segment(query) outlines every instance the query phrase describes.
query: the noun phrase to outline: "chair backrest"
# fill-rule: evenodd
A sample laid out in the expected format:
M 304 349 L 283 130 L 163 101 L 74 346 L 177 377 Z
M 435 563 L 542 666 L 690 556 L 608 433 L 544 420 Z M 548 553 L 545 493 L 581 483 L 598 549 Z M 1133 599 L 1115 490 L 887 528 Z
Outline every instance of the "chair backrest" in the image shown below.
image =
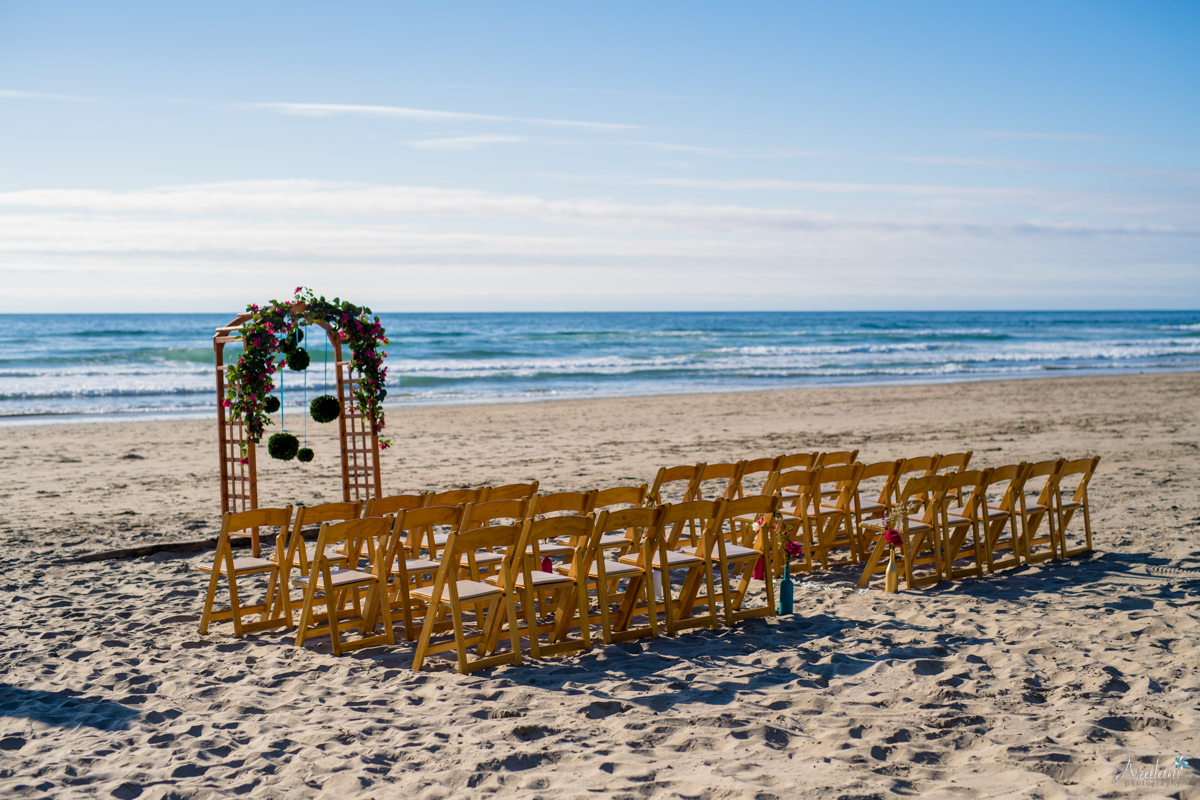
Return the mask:
M 372 498 L 367 501 L 362 513 L 363 517 L 379 516 L 417 509 L 425 505 L 426 492 L 416 494 L 403 494 Z
M 706 464 L 701 471 L 700 477 L 697 483 L 697 498 L 701 498 L 707 495 L 714 497 L 727 497 L 737 493 L 740 482 L 745 461 Z M 719 486 L 711 487 L 704 486 L 710 482 L 719 482 Z
M 794 504 L 789 502 L 792 508 L 802 514 L 806 515 L 813 492 L 818 490 L 819 486 L 816 482 L 816 471 L 810 470 L 794 470 L 785 472 L 777 472 L 769 481 L 763 492 L 782 495 L 783 490 L 790 490 L 796 493 Z
M 636 486 L 623 486 L 593 491 L 588 512 L 619 505 L 627 505 L 635 507 L 641 507 L 645 505 L 648 491 L 647 483 Z
M 393 527 L 393 534 L 399 538 L 394 549 L 398 550 L 402 543 L 412 557 L 417 557 L 423 548 L 435 553 L 434 528 L 446 526 L 452 531 L 459 530 L 465 508 L 461 506 L 427 506 L 421 508 L 397 513 Z
M 886 501 L 894 492 L 893 485 L 897 478 L 901 464 L 901 460 L 896 460 L 864 464 L 859 477 L 857 492 L 861 495 L 865 488 L 863 484 L 868 481 L 883 479 L 876 499 L 880 502 Z
M 534 481 L 527 483 L 517 483 L 504 485 L 496 487 L 481 487 L 485 492 L 481 498 L 483 502 L 506 500 L 524 500 L 529 498 L 538 491 L 539 481 Z
M 663 495 L 669 490 L 673 494 L 680 494 L 683 501 L 694 499 L 697 484 L 704 468 L 704 462 L 693 465 L 684 465 L 668 468 L 660 468 L 648 494 L 648 500 L 656 504 L 664 504 L 668 499 Z M 668 485 L 684 483 L 684 487 L 673 486 L 668 490 Z
M 819 485 L 822 491 L 836 489 L 839 493 L 833 504 L 849 511 L 864 465 L 854 462 L 841 465 L 829 467 L 823 466 L 817 468 L 814 484 Z M 814 494 L 814 503 L 817 498 Z
M 992 470 L 988 478 L 983 499 L 986 508 L 994 508 L 998 510 L 1011 513 L 1018 510 L 1019 504 L 1018 496 L 1022 494 L 1026 472 L 1030 465 L 1025 462 L 1021 462 L 1017 464 L 1003 466 Z M 987 491 L 1003 484 L 1007 484 L 1003 493 L 997 503 L 992 503 L 987 496 Z
M 725 531 L 725 524 L 734 518 L 754 515 L 764 520 L 764 527 L 769 526 L 773 517 L 779 510 L 781 503 L 780 497 L 773 495 L 753 495 L 745 498 L 723 500 L 718 510 L 716 519 L 711 530 L 726 535 L 736 535 L 732 525 Z
M 735 490 L 732 496 L 735 499 L 756 491 L 760 494 L 765 493 L 767 485 L 771 477 L 777 470 L 780 457 L 770 457 L 744 461 L 741 473 Z
M 686 527 L 691 537 L 696 537 L 702 534 L 712 523 L 718 513 L 721 500 L 694 500 L 671 504 L 664 504 L 663 515 L 659 523 L 663 526 L 665 547 L 674 548 Z
M 847 465 L 856 463 L 859 450 L 849 450 L 824 453 L 819 453 L 816 465 L 821 467 Z
M 1088 485 L 1097 468 L 1101 458 L 1097 456 L 1092 458 L 1079 459 L 1066 462 L 1060 471 L 1057 478 L 1057 490 L 1061 493 L 1063 486 L 1063 479 L 1076 474 L 1080 476 L 1072 497 L 1073 502 L 1081 502 L 1086 498 Z
M 363 504 L 360 500 L 353 502 L 342 502 L 328 503 L 311 506 L 299 506 L 296 512 L 294 526 L 297 531 L 304 526 L 317 525 L 328 522 L 337 522 L 358 519 L 361 515 Z
M 1052 502 L 1057 485 L 1057 479 L 1063 467 L 1066 463 L 1066 459 L 1060 458 L 1055 460 L 1048 460 L 1031 464 L 1026 471 L 1024 488 L 1027 493 L 1036 490 L 1036 486 L 1031 486 L 1030 482 L 1040 478 L 1046 478 L 1038 495 L 1037 503 L 1048 508 Z
M 370 540 L 372 546 L 368 548 L 375 558 L 374 568 L 386 569 L 391 562 L 395 549 L 389 545 L 394 518 L 391 514 L 386 516 L 356 519 L 333 523 L 327 522 L 322 524 L 318 538 L 314 562 L 325 567 L 329 565 L 330 557 L 327 551 L 333 545 L 346 543 L 345 551 L 351 565 L 357 564 L 364 543 Z
M 949 503 L 951 493 L 961 493 L 963 498 L 962 506 L 952 511 L 957 516 L 976 520 L 983 505 L 983 498 L 993 470 L 983 469 L 957 472 L 946 475 L 947 480 L 943 492 L 941 513 L 950 514 Z
M 569 515 L 536 519 L 531 517 L 524 520 L 519 549 L 526 552 L 532 549 L 533 563 L 541 564 L 540 542 L 561 537 L 569 537 L 576 550 L 576 563 L 586 570 L 590 563 L 591 554 L 586 553 L 586 547 L 592 538 L 594 521 L 591 516 L 579 515 Z M 530 571 L 530 559 L 524 559 L 524 571 Z M 526 576 L 526 586 L 532 585 Z
M 527 512 L 528 516 L 533 517 L 551 514 L 567 514 L 580 515 L 588 513 L 591 509 L 592 492 L 559 492 L 547 494 L 535 494 L 530 500 Z
M 258 527 L 279 527 L 276 542 L 277 561 L 280 552 L 288 552 L 289 556 L 291 547 L 289 542 L 288 529 L 294 507 L 290 505 L 282 508 L 259 508 L 236 513 L 228 512 L 222 515 L 220 537 L 227 540 L 242 531 L 252 531 L 248 535 L 251 539 L 253 556 L 258 557 L 261 551 Z
M 638 553 L 643 542 L 650 550 L 658 550 L 660 542 L 657 537 L 661 537 L 661 528 L 659 524 L 664 506 L 653 507 L 638 507 L 610 510 L 604 509 L 595 514 L 595 523 L 593 527 L 593 538 L 589 546 L 595 558 L 601 559 L 600 542 L 605 533 L 620 530 L 626 531 L 626 539 L 632 543 L 632 552 Z
M 444 554 L 434 584 L 433 597 L 441 597 L 442 586 L 448 586 L 452 602 L 458 606 L 457 578 L 465 555 L 471 576 L 479 575 L 478 566 L 475 562 L 475 553 L 482 550 L 491 550 L 504 547 L 504 556 L 500 565 L 492 570 L 501 586 L 506 587 L 511 585 L 517 546 L 523 529 L 523 525 L 495 525 L 464 531 L 451 531 L 446 541 Z M 510 625 L 516 625 L 516 620 L 509 620 Z
M 287 563 L 291 565 L 299 556 L 299 565 L 302 571 L 307 570 L 307 553 L 303 544 L 303 528 L 331 522 L 339 522 L 357 519 L 362 516 L 363 506 L 362 500 L 352 502 L 338 502 L 298 507 L 294 519 L 291 537 L 287 547 Z
M 943 472 L 947 470 L 952 470 L 955 472 L 961 472 L 967 469 L 973 455 L 973 451 L 966 451 L 958 453 L 942 455 L 939 460 L 936 469 L 937 472 Z
M 923 456 L 914 458 L 902 459 L 897 475 L 902 477 L 914 473 L 920 473 L 924 476 L 930 476 L 936 473 L 941 456 L 937 454 L 929 456 Z
M 817 462 L 820 455 L 818 451 L 780 455 L 777 460 L 776 471 L 780 472 L 797 469 L 806 470 L 810 470 L 817 466 Z
M 490 501 L 467 505 L 464 510 L 461 523 L 461 527 L 474 529 L 490 525 L 495 520 L 502 519 L 513 520 L 515 524 L 523 521 L 527 517 L 530 500 L 522 499 Z
M 898 507 L 906 509 L 915 499 L 919 501 L 930 500 L 924 504 L 923 522 L 933 523 L 939 506 L 943 500 L 944 490 L 950 476 L 934 475 L 909 478 L 900 492 L 898 499 Z
M 482 497 L 482 489 L 477 488 L 473 489 L 461 489 L 427 493 L 425 500 L 425 505 L 430 506 L 457 505 L 480 502 Z

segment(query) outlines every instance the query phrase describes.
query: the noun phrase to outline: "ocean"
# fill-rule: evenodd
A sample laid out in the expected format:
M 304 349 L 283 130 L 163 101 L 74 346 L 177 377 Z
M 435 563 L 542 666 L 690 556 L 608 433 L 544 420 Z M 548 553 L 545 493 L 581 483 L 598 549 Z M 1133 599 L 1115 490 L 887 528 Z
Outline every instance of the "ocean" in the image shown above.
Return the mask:
M 379 314 L 390 338 L 387 406 L 536 400 L 851 385 L 874 385 L 1200 369 L 1200 311 L 1107 312 L 772 312 Z M 0 423 L 141 416 L 213 416 L 215 411 L 212 334 L 235 315 L 230 314 L 0 315 Z M 312 336 L 310 367 L 305 373 L 284 372 L 283 399 L 289 408 L 334 388 L 320 335 Z

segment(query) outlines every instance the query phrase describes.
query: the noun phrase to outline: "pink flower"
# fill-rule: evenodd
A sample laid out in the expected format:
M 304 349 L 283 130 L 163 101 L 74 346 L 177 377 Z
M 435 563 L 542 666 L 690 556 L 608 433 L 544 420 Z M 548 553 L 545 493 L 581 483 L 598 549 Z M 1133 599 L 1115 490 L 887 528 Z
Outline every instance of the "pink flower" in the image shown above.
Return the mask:
M 884 539 L 887 544 L 893 547 L 900 547 L 903 543 L 901 536 L 896 530 L 889 530 L 884 533 Z
M 799 542 L 789 541 L 784 543 L 784 553 L 790 558 L 802 556 L 804 552 L 803 546 Z
M 294 294 L 298 294 L 297 295 L 301 293 L 303 287 L 299 286 L 295 288 Z
M 225 407 L 228 408 L 232 405 L 230 400 L 226 400 L 221 404 Z

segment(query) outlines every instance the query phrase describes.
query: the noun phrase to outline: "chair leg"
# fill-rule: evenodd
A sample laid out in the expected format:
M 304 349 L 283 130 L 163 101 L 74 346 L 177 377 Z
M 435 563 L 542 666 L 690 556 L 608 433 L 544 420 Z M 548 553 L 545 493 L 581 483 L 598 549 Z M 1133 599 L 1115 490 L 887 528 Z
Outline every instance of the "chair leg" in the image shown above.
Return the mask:
M 210 578 L 200 625 L 199 633 L 205 636 L 208 632 L 216 594 L 219 586 L 219 579 L 220 575 L 219 566 L 219 561 L 215 560 Z

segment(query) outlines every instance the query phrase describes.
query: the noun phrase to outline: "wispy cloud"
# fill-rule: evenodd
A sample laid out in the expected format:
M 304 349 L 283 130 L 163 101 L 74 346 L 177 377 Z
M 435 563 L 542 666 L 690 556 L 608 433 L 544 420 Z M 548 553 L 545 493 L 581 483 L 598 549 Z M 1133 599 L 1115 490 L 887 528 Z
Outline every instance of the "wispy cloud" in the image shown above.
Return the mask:
M 1123 137 L 1119 137 L 1089 134 L 1042 132 L 1028 132 L 1001 130 L 980 130 L 971 132 L 972 135 L 989 138 L 1083 142 L 1100 143 L 1113 143 L 1151 145 L 1163 145 L 1177 147 L 1195 147 L 1200 146 L 1192 143 L 1172 142 Z
M 442 149 L 471 150 L 492 144 L 515 143 L 528 141 L 528 137 L 493 134 L 491 135 L 461 136 L 457 137 L 434 138 L 407 142 L 408 145 L 419 149 Z
M 413 108 L 396 106 L 304 103 L 285 103 L 273 102 L 245 104 L 247 107 L 291 115 L 320 117 L 346 115 L 368 116 L 425 121 L 476 121 L 509 122 L 539 125 L 615 131 L 640 129 L 644 126 L 630 124 L 497 115 Z
M 654 229 L 728 234 L 770 232 L 785 236 L 859 235 L 863 234 L 935 237 L 1007 238 L 1198 237 L 1200 230 L 1190 218 L 1138 220 L 1119 215 L 1114 219 L 1054 218 L 1047 209 L 1038 215 L 998 218 L 966 218 L 942 215 L 890 213 L 830 213 L 798 208 L 769 208 L 740 205 L 706 205 L 690 203 L 640 204 L 591 199 L 560 200 L 524 195 L 503 195 L 480 191 L 302 181 L 257 181 L 163 187 L 124 192 L 88 190 L 37 190 L 0 193 L 0 208 L 62 212 L 67 211 L 110 214 L 202 216 L 257 215 L 297 219 L 305 215 L 356 217 L 392 225 L 398 218 L 410 223 L 420 219 L 521 219 L 562 226 L 604 227 L 615 230 Z
M 76 102 L 99 102 L 98 98 L 37 92 L 0 89 L 0 98 L 15 99 L 43 99 Z

